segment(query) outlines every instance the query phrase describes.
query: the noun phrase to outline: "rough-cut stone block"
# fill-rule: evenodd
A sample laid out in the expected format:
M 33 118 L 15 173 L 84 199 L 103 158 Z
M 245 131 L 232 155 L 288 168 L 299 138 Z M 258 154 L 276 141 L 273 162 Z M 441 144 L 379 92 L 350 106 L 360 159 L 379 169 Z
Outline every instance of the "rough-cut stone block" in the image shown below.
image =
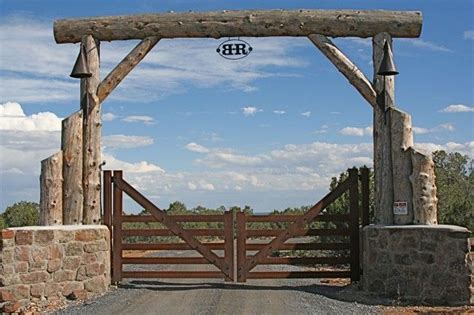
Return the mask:
M 47 271 L 51 273 L 58 271 L 61 268 L 62 264 L 62 260 L 58 259 L 54 260 L 49 260 L 48 262 Z
M 28 246 L 18 246 L 20 247 L 15 247 L 15 260 L 20 261 L 24 261 L 28 262 L 30 259 L 30 247 Z
M 86 265 L 86 272 L 87 276 L 94 276 L 103 274 L 105 271 L 105 265 L 100 263 L 91 263 L 93 264 Z
M 44 291 L 45 285 L 44 283 L 38 283 L 36 284 L 32 284 L 30 288 L 30 295 L 33 297 L 39 298 L 43 296 L 44 295 Z
M 72 241 L 72 242 L 66 244 L 65 247 L 65 252 L 66 256 L 79 256 L 83 254 L 83 243 L 81 242 Z
M 63 269 L 66 270 L 75 270 L 80 267 L 81 261 L 81 257 L 79 256 L 68 256 L 63 258 Z
M 34 242 L 37 244 L 42 245 L 46 245 L 52 242 L 54 238 L 54 234 L 53 230 L 35 230 L 34 233 Z
M 62 295 L 67 297 L 68 296 L 72 294 L 72 293 L 76 291 L 80 291 L 84 289 L 84 284 L 81 282 L 76 281 L 72 281 L 64 284 L 62 291 Z
M 9 264 L 14 262 L 14 248 L 9 248 L 7 249 L 3 249 L 2 252 L 2 263 L 5 264 Z
M 88 242 L 100 239 L 102 236 L 102 235 L 101 231 L 92 229 L 89 229 L 85 230 L 80 230 L 76 231 L 75 238 L 76 241 L 79 241 Z
M 54 240 L 60 243 L 65 243 L 69 242 L 73 240 L 75 236 L 75 231 L 63 230 L 55 230 L 54 233 Z
M 26 299 L 29 298 L 30 291 L 30 287 L 29 285 L 19 284 L 11 287 L 10 290 L 12 294 L 16 300 Z
M 32 248 L 31 246 L 30 253 L 31 251 L 30 260 L 32 262 L 36 262 L 43 261 L 47 259 L 48 259 L 48 252 L 47 248 L 43 247 L 39 247 L 33 246 Z
M 3 306 L 1 310 L 5 313 L 8 314 L 14 313 L 19 311 L 21 307 L 21 303 L 17 301 L 10 301 L 12 302 L 8 302 L 4 305 Z
M 89 264 L 93 263 L 97 261 L 97 255 L 94 253 L 84 253 L 82 256 L 82 264 Z
M 22 261 L 20 262 L 15 263 L 14 268 L 16 273 L 23 273 L 28 271 L 28 268 L 29 266 L 27 262 Z
M 45 260 L 41 260 L 43 261 L 30 262 L 29 265 L 29 271 L 39 271 L 46 270 L 47 268 L 47 261 Z
M 50 278 L 49 274 L 45 271 L 34 271 L 36 272 L 32 272 L 25 274 L 20 274 L 19 276 L 21 281 L 26 284 L 31 284 L 43 282 L 47 282 Z
M 83 265 L 84 266 L 80 266 L 77 271 L 76 278 L 77 281 L 83 281 L 89 278 L 87 275 L 86 271 L 86 267 Z
M 54 282 L 49 282 L 45 284 L 44 295 L 46 297 L 55 297 L 60 295 L 61 289 L 60 285 Z
M 86 300 L 88 295 L 86 290 L 75 290 L 70 294 L 66 297 L 70 300 Z
M 11 301 L 15 299 L 13 295 L 9 289 L 2 288 L 1 290 L 0 288 L 0 302 L 4 302 Z
M 74 271 L 62 270 L 58 270 L 60 271 L 56 271 L 53 275 L 53 280 L 57 282 L 71 281 L 75 280 L 76 274 Z
M 9 239 L 13 239 L 15 235 L 15 232 L 12 230 L 11 230 L 5 229 L 7 230 L 2 230 L 2 239 L 4 240 Z
M 84 244 L 84 251 L 88 253 L 92 253 L 100 251 L 104 251 L 108 250 L 108 243 L 104 240 L 98 240 L 96 241 L 95 241 Z
M 84 288 L 88 291 L 94 293 L 100 293 L 105 291 L 107 287 L 106 281 L 104 276 L 97 276 L 95 277 L 84 281 Z
M 28 230 L 20 230 L 16 232 L 15 237 L 15 241 L 16 245 L 31 245 L 33 242 L 33 232 Z
M 64 251 L 62 246 L 58 244 L 52 244 L 48 246 L 48 259 L 52 259 L 53 260 L 58 259 L 62 259 L 64 255 L 63 252 Z

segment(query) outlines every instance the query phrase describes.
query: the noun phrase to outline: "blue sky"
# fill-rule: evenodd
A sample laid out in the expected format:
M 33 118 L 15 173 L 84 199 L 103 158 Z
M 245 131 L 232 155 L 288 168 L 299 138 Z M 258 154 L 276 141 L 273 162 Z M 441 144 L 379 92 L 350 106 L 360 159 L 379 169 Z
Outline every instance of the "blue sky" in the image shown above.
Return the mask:
M 190 208 L 201 204 L 209 207 L 250 205 L 260 212 L 315 203 L 327 190 L 331 177 L 354 165 L 372 164 L 371 108 L 334 67 L 306 38 L 245 38 L 255 48 L 247 58 L 237 61 L 223 59 L 214 51 L 224 39 L 162 40 L 103 104 L 103 152 L 108 168 L 123 169 L 126 178 L 160 206 L 165 207 L 174 200 L 184 201 Z M 53 20 L 63 18 L 175 11 L 196 11 L 244 9 L 327 9 L 331 8 L 364 9 L 421 10 L 423 14 L 423 29 L 420 39 L 396 39 L 394 45 L 395 62 L 400 73 L 396 80 L 396 105 L 412 115 L 416 145 L 427 150 L 444 149 L 474 156 L 474 69 L 473 60 L 474 38 L 474 1 L 464 1 L 261 1 L 0 1 L 0 210 L 19 200 L 39 201 L 39 162 L 60 149 L 60 121 L 78 110 L 79 82 L 68 77 L 79 48 L 76 44 L 55 44 L 52 33 Z M 333 40 L 370 79 L 372 74 L 370 40 L 350 38 Z M 101 75 L 102 79 L 136 44 L 136 40 L 101 44 Z M 129 212 L 139 208 L 127 202 Z

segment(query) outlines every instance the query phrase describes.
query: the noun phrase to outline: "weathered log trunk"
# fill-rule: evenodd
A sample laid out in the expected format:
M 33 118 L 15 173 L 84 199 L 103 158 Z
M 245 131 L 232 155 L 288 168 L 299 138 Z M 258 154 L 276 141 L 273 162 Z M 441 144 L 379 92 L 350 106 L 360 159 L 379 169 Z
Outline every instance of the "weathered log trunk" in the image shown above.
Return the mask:
M 40 162 L 41 164 L 40 187 L 40 220 L 39 225 L 43 226 L 62 225 L 62 191 L 63 193 L 62 185 L 63 181 L 62 170 L 63 154 L 61 151 Z
M 383 57 L 383 48 L 386 41 L 392 46 L 392 39 L 389 33 L 379 33 L 373 39 L 373 55 L 374 77 L 374 88 L 377 94 L 377 106 L 373 106 L 374 112 L 373 129 L 374 151 L 374 156 L 375 216 L 376 223 L 381 224 L 393 224 L 393 187 L 392 164 L 392 157 L 390 123 L 391 114 L 389 110 L 395 103 L 394 94 L 395 87 L 394 76 L 388 76 L 384 77 L 376 74 Z
M 99 73 L 99 43 L 91 35 L 83 36 L 82 43 L 87 53 L 86 61 L 92 76 L 86 79 L 81 79 L 81 107 L 84 113 L 83 138 L 83 178 L 82 178 L 84 194 L 83 215 L 83 224 L 96 224 L 100 222 L 100 209 L 101 211 L 100 198 L 101 183 L 100 176 L 101 152 L 101 105 L 96 94 L 100 80 Z
M 437 189 L 435 183 L 434 163 L 432 157 L 419 152 L 414 149 L 410 149 L 413 168 L 413 172 L 410 177 L 410 179 L 413 189 L 414 224 L 437 224 L 437 204 L 438 200 L 436 196 Z
M 248 10 L 240 11 L 170 13 L 72 19 L 57 20 L 54 24 L 54 36 L 57 43 L 73 43 L 80 42 L 83 35 L 92 35 L 96 40 L 103 41 L 142 39 L 151 36 L 167 38 L 211 37 L 215 38 L 239 36 L 259 37 L 276 36 L 307 36 L 311 34 L 319 34 L 334 37 L 371 37 L 382 32 L 390 33 L 394 37 L 419 37 L 423 19 L 420 11 L 351 10 Z
M 160 39 L 156 37 L 149 37 L 144 39 L 121 61 L 107 76 L 99 85 L 97 91 L 97 95 L 101 104 L 105 99 L 118 85 L 128 74 L 147 54 L 156 44 Z
M 63 175 L 64 179 L 63 186 L 63 222 L 65 225 L 82 224 L 83 204 L 83 189 L 82 185 L 83 163 L 83 112 L 79 111 L 62 121 L 62 133 L 61 146 L 63 154 Z
M 391 124 L 391 142 L 393 175 L 394 202 L 407 202 L 407 214 L 399 213 L 400 214 L 394 213 L 394 224 L 411 224 L 413 221 L 413 195 L 410 180 L 410 176 L 412 172 L 412 165 L 410 149 L 413 145 L 413 134 L 412 129 L 411 116 L 395 108 L 390 108 Z
M 313 34 L 308 36 L 313 43 L 336 67 L 348 80 L 350 84 L 354 86 L 359 92 L 368 102 L 372 107 L 377 106 L 376 99 L 376 94 L 370 82 L 367 78 L 337 47 L 330 39 L 325 36 L 316 34 Z

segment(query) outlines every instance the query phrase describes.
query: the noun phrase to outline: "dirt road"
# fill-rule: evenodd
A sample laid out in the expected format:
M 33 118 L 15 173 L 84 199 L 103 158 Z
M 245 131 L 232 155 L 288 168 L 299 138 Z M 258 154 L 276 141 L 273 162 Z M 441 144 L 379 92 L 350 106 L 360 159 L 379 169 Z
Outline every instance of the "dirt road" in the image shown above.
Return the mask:
M 151 314 L 319 314 L 377 314 L 381 309 L 377 306 L 372 306 L 351 302 L 357 300 L 354 296 L 358 291 L 354 288 L 347 288 L 324 285 L 313 279 L 252 280 L 242 284 L 225 282 L 221 280 L 135 280 L 125 281 L 120 287 L 97 299 L 57 312 L 57 314 L 138 314 L 142 315 Z M 176 251 L 169 254 L 162 252 L 156 255 L 163 256 L 181 256 L 190 254 Z M 202 271 L 204 266 L 179 265 L 180 270 L 191 270 L 195 267 Z M 147 266 L 143 265 L 132 267 L 149 270 L 158 268 L 162 270 L 162 266 Z M 299 267 L 289 266 L 271 266 L 274 268 L 298 270 Z

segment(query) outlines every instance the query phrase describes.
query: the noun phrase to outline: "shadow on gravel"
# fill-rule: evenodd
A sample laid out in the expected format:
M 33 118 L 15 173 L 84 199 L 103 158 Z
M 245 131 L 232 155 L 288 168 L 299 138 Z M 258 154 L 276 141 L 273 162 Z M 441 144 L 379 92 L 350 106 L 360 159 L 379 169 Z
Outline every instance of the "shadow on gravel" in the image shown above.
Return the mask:
M 368 305 L 394 305 L 393 299 L 386 299 L 367 294 L 358 288 L 358 284 L 354 284 L 343 286 L 336 286 L 316 284 L 302 285 L 268 285 L 260 284 L 256 285 L 247 282 L 246 284 L 232 283 L 206 282 L 171 282 L 152 280 L 132 280 L 119 286 L 120 288 L 130 290 L 138 289 L 142 290 L 163 291 L 187 291 L 201 289 L 235 290 L 276 291 L 297 291 L 324 296 L 333 299 L 346 302 L 355 302 Z

